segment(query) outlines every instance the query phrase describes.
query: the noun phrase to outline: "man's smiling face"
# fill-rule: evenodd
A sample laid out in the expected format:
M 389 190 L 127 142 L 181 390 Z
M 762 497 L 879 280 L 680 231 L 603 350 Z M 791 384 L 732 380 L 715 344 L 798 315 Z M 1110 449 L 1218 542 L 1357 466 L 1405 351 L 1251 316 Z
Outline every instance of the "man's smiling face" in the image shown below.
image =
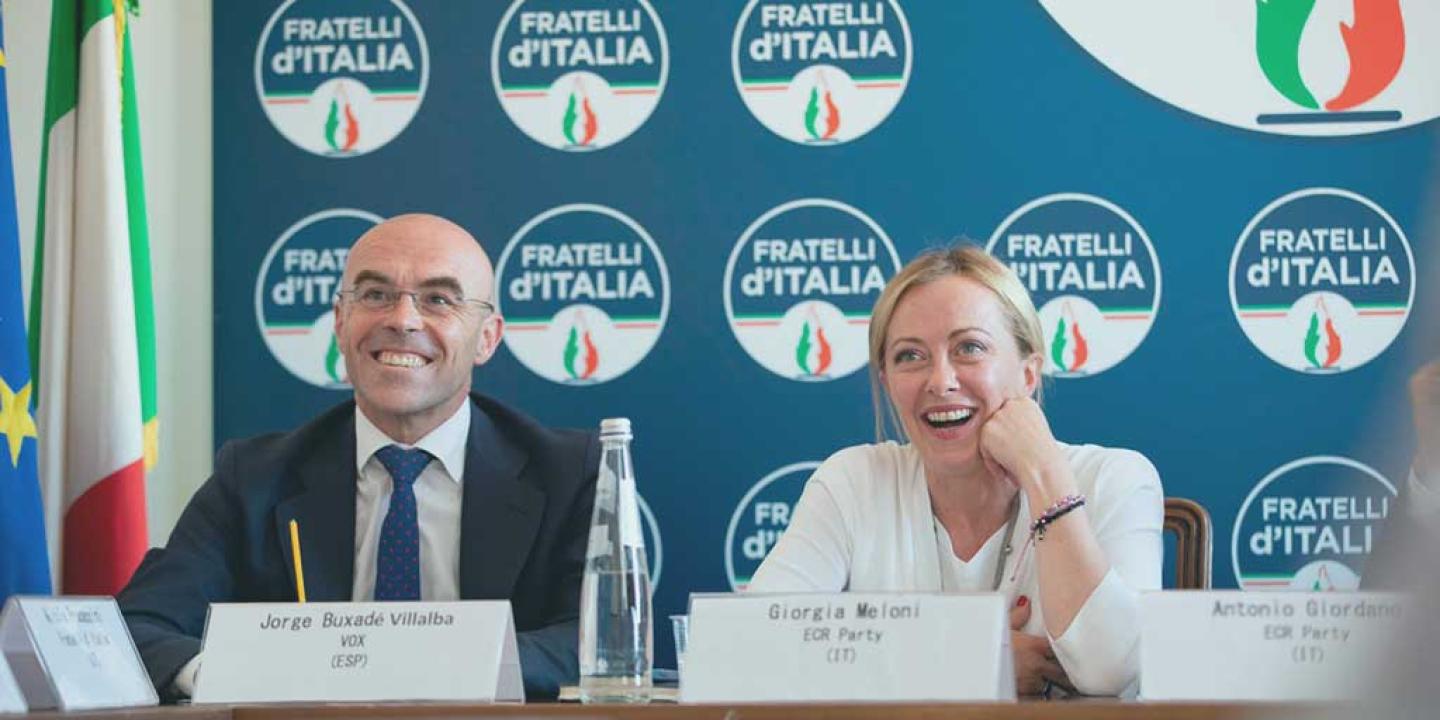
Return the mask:
M 470 390 L 473 367 L 487 362 L 500 342 L 503 322 L 496 314 L 471 302 L 460 302 L 448 310 L 433 300 L 446 296 L 474 300 L 489 300 L 493 285 L 493 271 L 481 246 L 459 226 L 434 216 L 405 215 L 384 222 L 362 236 L 348 256 L 335 316 L 335 333 L 360 410 L 380 429 L 398 441 L 413 442 L 438 426 L 458 409 Z M 377 297 L 403 291 L 391 308 L 375 309 L 361 304 L 362 295 Z

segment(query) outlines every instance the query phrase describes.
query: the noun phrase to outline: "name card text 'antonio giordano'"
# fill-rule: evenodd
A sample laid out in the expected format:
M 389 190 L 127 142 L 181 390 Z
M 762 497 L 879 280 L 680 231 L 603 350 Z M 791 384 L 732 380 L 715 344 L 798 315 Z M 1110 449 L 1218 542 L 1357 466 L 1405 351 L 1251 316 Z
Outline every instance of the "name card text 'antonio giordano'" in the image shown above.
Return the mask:
M 837 593 L 829 594 L 757 595 L 696 594 L 691 597 L 689 642 L 680 700 L 687 703 L 859 701 L 1004 700 L 1014 699 L 1013 667 L 1010 661 L 1005 602 L 1000 595 L 939 595 L 871 593 Z
M 195 703 L 396 701 L 415 700 L 524 701 L 512 616 L 508 601 L 463 601 L 459 602 L 214 604 L 210 607 L 194 699 Z
M 1141 599 L 1141 698 L 1148 700 L 1332 700 L 1359 699 L 1382 678 L 1377 674 L 1387 667 L 1381 662 L 1407 625 L 1412 624 L 1405 596 L 1380 593 L 1265 592 L 1216 591 L 1198 592 L 1148 592 Z
M 17 689 L 30 710 L 56 709 L 69 711 L 158 705 L 158 698 L 113 597 L 65 597 L 11 596 L 0 616 L 0 645 Z

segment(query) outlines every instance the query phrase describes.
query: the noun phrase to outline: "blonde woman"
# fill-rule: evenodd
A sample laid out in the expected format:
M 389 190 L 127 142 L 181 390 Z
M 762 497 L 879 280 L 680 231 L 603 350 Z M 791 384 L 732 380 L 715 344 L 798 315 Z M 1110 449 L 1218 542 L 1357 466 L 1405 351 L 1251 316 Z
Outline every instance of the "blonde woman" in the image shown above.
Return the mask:
M 978 247 L 964 246 L 924 253 L 889 281 L 873 310 L 870 331 L 870 369 L 875 398 L 877 434 L 884 436 L 886 413 L 903 440 L 848 448 L 830 457 L 809 480 L 787 530 L 748 586 L 752 592 L 843 591 L 1003 592 L 1011 598 L 1012 641 L 1019 693 L 1048 695 L 1054 687 L 1086 694 L 1119 695 L 1136 685 L 1138 670 L 1138 592 L 1161 587 L 1163 495 L 1157 471 L 1145 457 L 1133 451 L 1058 442 L 1039 404 L 1044 352 L 1041 326 L 1032 301 L 1012 271 Z

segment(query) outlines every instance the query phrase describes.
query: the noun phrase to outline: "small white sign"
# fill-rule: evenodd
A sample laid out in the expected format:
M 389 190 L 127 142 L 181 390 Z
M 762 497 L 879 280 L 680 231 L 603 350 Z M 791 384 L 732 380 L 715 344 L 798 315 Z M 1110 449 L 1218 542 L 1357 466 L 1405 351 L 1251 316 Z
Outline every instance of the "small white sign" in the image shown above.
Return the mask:
M 1392 655 L 1387 650 L 1409 624 L 1405 597 L 1379 593 L 1262 592 L 1220 591 L 1189 592 L 1167 591 L 1144 593 L 1141 605 L 1141 698 L 1145 700 L 1242 700 L 1313 701 L 1362 699 L 1378 679 L 1376 661 Z
M 823 594 L 747 595 L 699 594 L 691 595 L 689 644 L 680 700 L 685 703 L 874 701 L 879 702 L 966 701 L 1014 701 L 1015 684 L 1004 596 L 996 594 L 955 595 L 870 593 L 827 593 Z
M 8 664 L 4 659 L 3 655 L 0 655 L 0 714 L 7 713 L 26 713 L 27 707 L 22 694 L 9 669 Z
M 30 710 L 55 709 L 66 711 L 158 705 L 158 698 L 136 650 L 115 601 L 109 597 L 11 597 L 0 617 L 0 647 Z
M 459 602 L 417 602 L 214 604 L 209 609 L 194 703 L 403 701 L 422 700 L 523 702 L 523 686 L 509 601 L 463 601 Z

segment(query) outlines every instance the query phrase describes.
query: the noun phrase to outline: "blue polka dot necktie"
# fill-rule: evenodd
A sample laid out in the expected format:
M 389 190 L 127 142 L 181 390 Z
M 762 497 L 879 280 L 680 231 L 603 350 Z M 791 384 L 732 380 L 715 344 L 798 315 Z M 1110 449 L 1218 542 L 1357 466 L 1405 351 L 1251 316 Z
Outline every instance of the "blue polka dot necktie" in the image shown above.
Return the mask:
M 377 556 L 377 566 L 374 599 L 378 601 L 420 600 L 420 572 L 418 552 L 418 525 L 414 481 L 433 458 L 429 453 L 418 448 L 407 450 L 395 445 L 389 445 L 376 451 L 376 456 L 391 476 L 393 487 L 389 508 L 382 525 Z

